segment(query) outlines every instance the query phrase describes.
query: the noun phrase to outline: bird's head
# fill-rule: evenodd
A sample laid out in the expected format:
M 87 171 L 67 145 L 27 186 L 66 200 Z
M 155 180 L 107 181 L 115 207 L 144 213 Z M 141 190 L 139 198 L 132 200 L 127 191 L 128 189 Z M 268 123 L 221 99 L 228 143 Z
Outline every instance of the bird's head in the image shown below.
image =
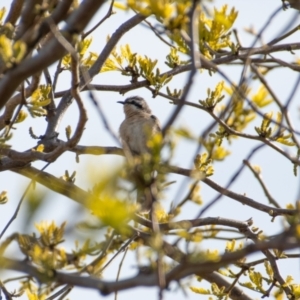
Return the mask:
M 127 98 L 125 101 L 119 101 L 117 102 L 124 105 L 124 111 L 127 116 L 134 115 L 132 114 L 145 113 L 150 114 L 152 113 L 146 101 L 141 97 L 137 96 Z

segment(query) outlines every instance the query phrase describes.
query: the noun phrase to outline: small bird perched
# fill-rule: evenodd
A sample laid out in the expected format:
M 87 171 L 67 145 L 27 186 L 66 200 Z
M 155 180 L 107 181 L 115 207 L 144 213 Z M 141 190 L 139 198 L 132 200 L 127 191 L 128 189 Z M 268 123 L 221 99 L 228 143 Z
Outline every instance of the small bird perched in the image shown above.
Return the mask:
M 127 156 L 128 152 L 132 156 L 142 155 L 151 151 L 147 145 L 148 140 L 161 131 L 159 120 L 152 114 L 151 110 L 145 100 L 137 95 L 129 98 L 124 101 L 117 101 L 124 105 L 125 119 L 120 126 L 119 132 L 125 154 Z M 137 186 L 137 202 L 141 203 L 142 209 L 140 210 L 144 212 L 150 210 L 152 206 L 152 201 L 153 197 L 149 194 L 149 190 L 145 188 L 147 185 L 144 181 L 143 176 L 140 176 L 140 182 Z
M 153 137 L 156 134 L 161 132 L 161 129 L 159 121 L 152 113 L 148 105 L 144 99 L 138 96 L 135 96 L 128 98 L 124 101 L 117 101 L 124 105 L 125 119 L 120 126 L 119 131 L 123 146 L 124 150 L 126 151 L 130 150 L 132 155 L 141 155 L 148 152 L 149 154 L 149 149 L 147 146 L 147 141 Z

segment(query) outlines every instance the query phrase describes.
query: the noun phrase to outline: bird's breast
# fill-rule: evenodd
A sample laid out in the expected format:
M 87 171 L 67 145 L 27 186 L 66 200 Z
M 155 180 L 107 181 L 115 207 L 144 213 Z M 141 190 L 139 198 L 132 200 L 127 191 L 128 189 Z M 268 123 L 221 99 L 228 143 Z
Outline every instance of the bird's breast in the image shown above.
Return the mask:
M 129 148 L 133 154 L 142 154 L 148 152 L 149 150 L 147 146 L 147 140 L 153 136 L 157 131 L 154 126 L 154 121 L 151 117 L 147 118 L 128 118 L 121 124 L 120 129 L 120 136 L 122 140 L 123 144 Z

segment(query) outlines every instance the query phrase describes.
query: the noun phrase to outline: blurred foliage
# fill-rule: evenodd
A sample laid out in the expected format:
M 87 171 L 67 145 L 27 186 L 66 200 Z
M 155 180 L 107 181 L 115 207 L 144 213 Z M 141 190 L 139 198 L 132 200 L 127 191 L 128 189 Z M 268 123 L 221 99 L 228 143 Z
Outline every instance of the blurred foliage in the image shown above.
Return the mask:
M 39 152 L 44 152 L 44 150 L 45 146 L 43 144 L 40 144 L 34 149 L 31 150 Z
M 172 246 L 175 251 L 186 245 L 185 264 L 219 262 L 222 256 L 217 249 L 202 250 L 204 240 L 226 239 L 225 254 L 243 250 L 245 239 L 239 243 L 232 236 L 220 237 L 220 232 L 226 232 L 223 228 L 213 225 L 193 229 L 191 220 L 177 222 L 175 218 L 184 210 L 183 206 L 188 200 L 194 208 L 207 200 L 200 196 L 202 178 L 214 175 L 214 161 L 223 161 L 230 153 L 222 144 L 225 138 L 228 146 L 234 138 L 245 132 L 251 122 L 260 115 L 261 109 L 275 102 L 265 85 L 260 85 L 255 93 L 251 91 L 250 82 L 228 87 L 221 81 L 213 88 L 208 88 L 206 98 L 189 104 L 213 116 L 218 126 L 215 132 L 207 132 L 204 138 L 199 138 L 198 128 L 179 127 L 170 129 L 164 137 L 159 133 L 147 140 L 148 152 L 138 156 L 125 153 L 126 159 L 121 169 L 113 172 L 110 164 L 108 168 L 95 164 L 77 175 L 86 177 L 89 185 L 88 197 L 81 199 L 80 213 L 71 215 L 69 229 L 65 222 L 58 226 L 53 222 L 41 222 L 36 224 L 37 233 L 27 234 L 26 230 L 43 204 L 47 194 L 35 188 L 35 177 L 32 181 L 32 188 L 26 198 L 27 212 L 22 232 L 15 233 L 0 243 L 0 255 L 6 251 L 12 241 L 16 242 L 25 259 L 44 276 L 39 283 L 31 275 L 20 281 L 21 286 L 15 298 L 25 294 L 29 300 L 46 299 L 61 284 L 55 281 L 55 271 L 69 272 L 74 270 L 76 274 L 90 275 L 100 279 L 112 256 L 128 250 L 134 251 L 137 258 L 136 267 L 143 273 L 142 264 L 146 261 L 147 272 L 156 272 L 160 261 L 165 272 L 178 262 L 167 263 L 164 257 L 164 237 L 174 236 L 176 240 Z M 157 59 L 136 53 L 129 44 L 114 47 L 100 72 L 115 71 L 129 78 L 132 84 L 145 79 L 155 98 L 165 86 L 171 103 L 176 105 L 181 100 L 185 87 L 181 85 L 172 90 L 168 85 L 173 78 L 170 74 L 179 74 L 191 61 L 190 56 L 191 16 L 193 0 L 162 0 L 129 0 L 114 3 L 115 7 L 126 10 L 132 9 L 153 18 L 155 25 L 150 29 L 169 46 L 164 63 L 169 68 L 167 74 L 163 72 Z M 238 14 L 235 8 L 228 9 L 228 5 L 208 11 L 205 1 L 200 1 L 193 11 L 196 19 L 193 30 L 198 34 L 197 48 L 208 61 L 226 54 L 237 54 L 239 46 L 231 41 L 231 32 Z M 274 284 L 274 297 L 279 300 L 285 298 L 284 287 L 290 287 L 296 299 L 300 297 L 300 285 L 294 283 L 292 277 L 288 275 L 283 286 L 277 282 L 270 262 L 266 260 L 257 264 L 265 266 L 248 265 L 245 256 L 233 264 L 216 271 L 240 285 L 266 296 L 270 286 Z M 194 158 L 194 170 L 188 170 L 192 181 L 187 196 L 176 206 L 173 201 L 169 212 L 164 205 L 164 192 L 174 181 L 168 181 L 166 169 L 171 164 L 176 146 L 176 136 L 197 143 L 206 149 Z M 15 116 L 4 121 L 5 125 L 0 135 L 0 146 L 4 153 L 11 146 L 6 143 L 12 138 L 13 125 L 24 121 L 28 114 L 21 108 L 25 106 L 32 117 L 47 116 L 48 108 L 54 106 L 55 90 L 45 74 L 47 84 L 40 84 L 30 96 L 30 100 L 23 99 Z M 5 74 L 28 57 L 26 44 L 16 38 L 15 27 L 11 24 L 2 24 L 6 9 L 0 9 L 0 73 Z M 255 127 L 257 135 L 255 139 L 277 142 L 287 146 L 295 146 L 295 137 L 285 128 L 284 115 L 278 113 L 273 119 L 273 112 L 267 112 L 262 116 L 260 125 Z M 80 76 L 91 67 L 100 56 L 96 53 L 89 51 L 93 38 L 80 39 L 77 32 L 72 35 L 80 66 Z M 229 291 L 212 283 L 209 289 L 191 286 L 191 290 L 198 294 L 211 295 L 218 299 L 229 299 Z M 143 214 L 136 203 L 136 193 L 151 193 L 154 210 Z M 56 183 L 63 184 L 72 190 L 77 174 L 66 170 L 57 182 L 47 182 L 50 188 L 57 191 Z M 45 1 L 45 7 L 37 4 L 34 8 L 43 22 L 55 8 L 55 1 Z M 71 71 L 72 58 L 70 52 L 59 61 L 56 75 L 65 70 Z M 299 214 L 285 217 L 284 222 L 295 227 L 295 238 L 300 239 Z M 276 260 L 289 257 L 285 252 L 276 249 L 271 252 Z M 48 151 L 46 140 L 30 150 L 41 152 Z M 250 227 L 260 241 L 265 239 L 259 227 Z M 8 200 L 7 192 L 3 190 L 0 194 L 0 204 L 5 204 Z M 162 230 L 155 224 L 149 225 L 153 221 L 169 226 L 171 230 Z M 72 127 L 67 125 L 65 132 L 67 140 L 71 139 Z M 24 92 L 30 84 L 26 81 L 16 92 Z M 272 69 L 262 67 L 260 71 L 263 77 Z M 74 1 L 68 15 L 78 7 L 78 1 Z M 33 139 L 44 139 L 35 135 L 31 126 L 29 132 Z M 69 238 L 75 244 L 74 249 L 67 248 Z M 289 204 L 288 209 L 295 209 L 295 205 Z M 74 242 L 75 233 L 81 238 Z M 242 273 L 247 280 L 240 281 Z M 145 135 L 149 134 L 149 128 L 145 128 Z M 230 96 L 225 100 L 224 91 Z M 142 234 L 147 235 L 145 239 L 140 238 Z M 143 217 L 142 222 L 138 223 L 139 217 Z M 300 158 L 300 148 L 296 157 Z M 273 217 L 273 209 L 268 213 Z M 294 172 L 298 169 L 295 163 Z M 256 80 L 256 75 L 250 78 Z
M 212 134 L 207 140 L 203 142 L 203 144 L 207 151 L 209 156 L 212 160 L 213 161 L 222 161 L 228 156 L 232 153 L 231 152 L 219 144 L 219 139 L 217 138 Z
M 227 91 L 231 97 L 230 105 L 230 109 L 225 119 L 226 125 L 235 130 L 241 133 L 249 124 L 254 119 L 256 115 L 252 108 L 248 106 L 248 105 L 245 99 L 248 95 L 251 89 L 244 83 L 243 85 L 237 88 L 235 87 Z M 220 128 L 219 133 L 221 138 L 225 133 L 225 137 L 228 136 L 228 132 L 224 129 Z
M 29 190 L 26 195 L 26 199 L 25 203 L 27 210 L 27 212 L 24 219 L 24 227 L 27 227 L 31 222 L 31 221 L 36 213 L 38 213 L 44 202 L 47 196 L 47 192 L 39 186 L 36 186 L 36 183 L 37 182 L 33 181 L 29 184 L 31 185 Z
M 72 183 L 75 183 L 76 177 L 76 171 L 73 171 L 73 172 L 70 176 L 68 170 L 66 170 L 64 175 L 61 178 L 65 181 Z
M 16 118 L 15 123 L 16 125 L 16 123 L 20 123 L 24 121 L 26 119 L 27 115 L 27 114 L 24 110 L 20 110 Z
M 109 175 L 103 175 L 99 178 L 103 178 L 98 182 L 93 179 L 94 183 L 95 182 L 92 189 L 90 195 L 89 199 L 86 200 L 86 206 L 92 213 L 100 222 L 100 228 L 108 226 L 114 229 L 118 234 L 125 235 L 130 235 L 131 230 L 126 224 L 133 218 L 134 214 L 137 210 L 137 205 L 125 200 L 124 197 L 125 195 L 120 196 L 117 192 L 121 187 L 121 172 L 122 171 L 118 170 Z
M 68 264 L 65 250 L 56 246 L 64 241 L 63 240 L 64 231 L 65 223 L 64 223 L 59 227 L 56 226 L 54 222 L 49 223 L 45 222 L 36 225 L 40 235 L 39 237 L 32 236 L 24 234 L 18 236 L 18 241 L 20 249 L 32 262 L 38 266 L 41 272 L 45 273 L 46 276 L 50 277 L 54 275 L 52 270 L 64 268 Z
M 214 283 L 211 284 L 211 289 L 207 289 L 199 287 L 195 287 L 191 286 L 190 288 L 193 292 L 197 294 L 208 295 L 212 295 L 216 297 L 221 300 L 222 299 L 228 299 L 228 295 L 226 291 L 225 292 L 225 287 L 220 288 Z M 209 299 L 214 299 L 210 297 L 209 297 Z
M 136 205 L 130 205 L 124 201 L 115 198 L 111 195 L 102 195 L 101 199 L 92 197 L 89 202 L 87 207 L 91 210 L 94 215 L 98 217 L 103 225 L 112 227 L 120 233 L 130 235 L 130 228 L 126 226 L 129 221 L 133 218 L 133 215 L 136 210 Z
M 2 132 L 0 134 L 0 144 L 1 148 L 11 148 L 11 145 L 6 143 L 13 138 L 13 134 L 9 131 L 10 127 L 8 126 L 6 126 Z M 1 154 L 0 157 L 1 159 Z
M 1 34 L 0 37 L 0 69 L 1 73 L 10 68 L 14 65 L 20 63 L 24 57 L 26 53 L 26 44 L 21 41 L 17 41 L 15 42 L 10 38 L 8 38 L 5 34 Z
M 205 175 L 205 176 L 209 177 L 209 176 L 213 175 L 214 171 L 212 164 L 211 166 L 212 160 L 213 159 L 208 158 L 208 154 L 206 153 L 201 154 L 203 155 L 198 154 L 194 160 L 194 163 L 196 170 L 203 172 Z
M 243 243 L 239 243 L 239 245 L 236 245 L 236 240 L 232 239 L 234 240 L 228 241 L 226 242 L 226 246 L 225 251 L 228 252 L 233 252 L 239 250 L 241 250 L 243 247 L 244 246 Z
M 2 204 L 6 204 L 8 200 L 7 191 L 2 191 L 0 194 L 0 202 L 1 206 Z
M 197 184 L 191 191 L 189 198 L 190 200 L 199 205 L 202 205 L 203 203 L 203 201 L 200 195 L 200 192 L 201 188 L 200 184 Z
M 256 94 L 252 95 L 251 99 L 256 106 L 260 108 L 262 108 L 272 103 L 273 101 L 274 100 L 270 97 L 269 93 L 265 87 L 266 86 L 261 85 Z
M 269 261 L 265 260 L 260 263 L 264 264 L 264 272 L 255 270 L 256 266 L 255 265 L 249 268 L 244 269 L 243 276 L 246 276 L 249 281 L 238 281 L 239 285 L 245 287 L 261 294 L 262 297 L 267 294 L 267 290 L 270 285 L 274 282 L 274 272 Z M 220 288 L 216 285 L 212 284 L 210 289 L 199 287 L 191 286 L 190 289 L 194 292 L 198 294 L 207 295 L 212 295 L 219 299 L 229 299 L 230 297 L 227 291 L 223 288 Z M 238 280 L 242 274 L 239 272 L 237 273 L 233 271 L 233 266 L 229 266 L 218 270 L 219 273 L 226 277 Z M 226 241 L 226 245 L 225 252 L 232 252 L 242 250 L 244 246 L 243 243 L 236 244 L 236 240 Z M 294 284 L 292 276 L 287 276 L 285 283 L 293 292 L 297 299 L 300 289 L 300 284 Z M 284 299 L 285 295 L 282 287 L 275 289 L 274 294 L 275 300 L 280 300 Z M 239 260 L 236 265 L 239 266 L 240 263 L 242 266 L 246 264 L 246 258 Z M 202 281 L 201 277 L 198 277 L 198 281 Z M 258 263 L 257 267 L 260 265 Z

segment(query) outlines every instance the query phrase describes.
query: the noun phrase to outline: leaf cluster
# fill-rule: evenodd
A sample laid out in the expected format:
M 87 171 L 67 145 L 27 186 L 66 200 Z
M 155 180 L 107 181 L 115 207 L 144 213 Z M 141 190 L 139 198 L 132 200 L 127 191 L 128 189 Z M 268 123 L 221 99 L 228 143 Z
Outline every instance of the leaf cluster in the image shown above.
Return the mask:
M 279 130 L 279 126 L 276 124 L 282 124 L 282 115 L 279 111 L 277 114 L 276 120 L 275 121 L 276 125 L 271 127 L 272 121 L 273 112 L 270 112 L 265 114 L 260 127 L 255 127 L 256 132 L 257 132 L 260 137 L 267 138 L 285 145 L 288 146 L 295 146 L 295 144 L 291 139 L 292 135 L 291 133 L 285 134 L 284 135 L 285 130 L 283 128 Z
M 56 247 L 65 240 L 63 240 L 65 222 L 58 228 L 53 221 L 50 224 L 46 223 L 37 224 L 36 226 L 40 234 L 38 238 L 37 237 L 24 234 L 18 236 L 18 243 L 21 250 L 34 264 L 38 266 L 41 272 L 45 272 L 46 275 L 52 277 L 52 270 L 64 268 L 68 264 L 67 259 L 66 252 L 61 248 Z
M 159 68 L 155 68 L 158 61 L 147 57 L 138 55 L 132 52 L 128 44 L 120 47 L 120 54 L 114 49 L 111 53 L 110 57 L 106 61 L 100 72 L 111 71 L 119 71 L 123 75 L 132 77 L 131 82 L 136 82 L 139 77 L 146 79 L 149 83 L 149 85 L 154 87 L 156 93 L 165 85 L 171 81 L 172 77 L 166 74 L 162 75 Z
M 29 112 L 32 117 L 39 117 L 47 115 L 47 111 L 44 107 L 50 104 L 51 102 L 50 94 L 51 92 L 51 86 L 49 85 L 41 85 L 32 93 L 31 98 L 28 102 L 26 106 Z
M 217 104 L 221 102 L 224 98 L 225 97 L 222 93 L 224 89 L 224 81 L 220 81 L 212 92 L 208 87 L 207 92 L 208 97 L 204 100 L 199 100 L 199 103 L 205 108 L 209 110 L 213 110 Z
M 94 63 L 98 57 L 98 54 L 95 53 L 90 51 L 88 53 L 88 50 L 93 40 L 92 38 L 85 38 L 85 39 L 77 41 L 75 49 L 79 59 L 79 63 L 82 68 L 87 69 L 91 67 Z M 72 62 L 71 54 L 68 54 L 63 57 L 62 62 L 64 69 L 69 70 L 71 69 L 71 60 Z
M 212 165 L 212 159 L 210 158 L 208 158 L 208 154 L 206 153 L 201 154 L 203 155 L 198 154 L 194 160 L 194 165 L 196 170 L 203 172 L 207 177 L 213 175 L 214 171 L 214 169 Z
M 228 14 L 227 12 L 228 6 L 224 5 L 220 10 L 214 9 L 214 13 L 213 18 L 207 18 L 203 11 L 200 15 L 199 26 L 199 41 L 200 43 L 199 48 L 203 55 L 209 59 L 213 58 L 215 53 L 225 48 L 230 48 L 233 52 L 235 48 L 233 43 L 230 38 L 231 33 L 230 31 L 238 15 L 238 13 L 233 7 Z
M 16 64 L 20 63 L 24 57 L 26 53 L 26 44 L 21 41 L 17 41 L 15 42 L 4 34 L 0 34 L 0 69 L 1 73 L 10 68 Z
M 188 45 L 182 36 L 181 31 L 189 32 L 189 15 L 192 5 L 192 1 L 188 0 L 182 1 L 174 1 L 168 0 L 156 2 L 156 1 L 143 0 L 135 1 L 128 0 L 127 3 L 128 8 L 131 8 L 143 14 L 148 15 L 154 14 L 156 18 L 164 27 L 168 36 L 176 45 L 178 50 L 183 53 L 189 53 L 189 47 Z M 230 31 L 238 15 L 237 11 L 233 7 L 229 13 L 227 13 L 228 6 L 224 5 L 220 10 L 214 9 L 213 17 L 208 17 L 202 10 L 198 15 L 199 48 L 202 54 L 209 59 L 213 57 L 215 52 L 229 47 L 233 51 L 235 47 L 230 39 Z

